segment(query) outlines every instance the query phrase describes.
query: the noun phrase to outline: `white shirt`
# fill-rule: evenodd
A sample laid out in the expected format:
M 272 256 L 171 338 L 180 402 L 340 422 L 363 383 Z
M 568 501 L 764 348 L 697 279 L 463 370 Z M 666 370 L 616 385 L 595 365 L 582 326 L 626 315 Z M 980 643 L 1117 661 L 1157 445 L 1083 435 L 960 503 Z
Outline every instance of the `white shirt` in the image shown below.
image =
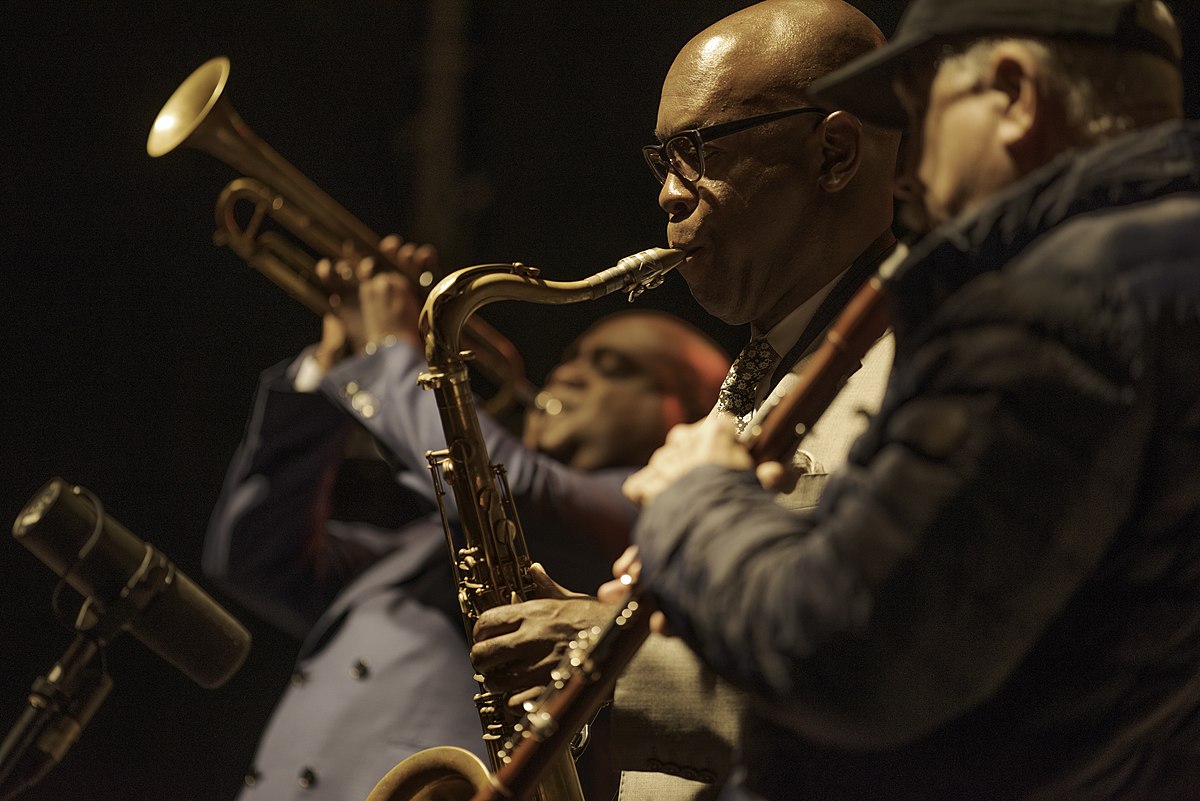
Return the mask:
M 756 389 L 755 407 L 761 406 L 773 388 L 772 376 L 785 355 L 794 347 L 815 315 L 821 304 L 841 279 L 845 272 L 844 270 L 764 334 L 752 331 L 753 336 L 764 336 L 777 354 L 776 360 L 767 374 L 760 382 Z

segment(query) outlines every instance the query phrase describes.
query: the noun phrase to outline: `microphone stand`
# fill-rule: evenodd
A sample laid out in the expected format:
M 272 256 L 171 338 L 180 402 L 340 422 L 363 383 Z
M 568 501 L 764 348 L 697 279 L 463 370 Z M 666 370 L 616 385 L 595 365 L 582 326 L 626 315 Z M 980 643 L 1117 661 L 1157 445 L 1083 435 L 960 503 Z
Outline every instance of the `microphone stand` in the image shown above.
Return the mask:
M 89 597 L 80 609 L 75 626 L 77 634 L 62 656 L 46 674 L 34 680 L 26 708 L 0 745 L 0 801 L 7 801 L 37 783 L 63 758 L 102 703 L 114 684 L 103 668 L 103 648 L 130 623 L 140 610 L 135 603 L 117 602 L 100 611 Z

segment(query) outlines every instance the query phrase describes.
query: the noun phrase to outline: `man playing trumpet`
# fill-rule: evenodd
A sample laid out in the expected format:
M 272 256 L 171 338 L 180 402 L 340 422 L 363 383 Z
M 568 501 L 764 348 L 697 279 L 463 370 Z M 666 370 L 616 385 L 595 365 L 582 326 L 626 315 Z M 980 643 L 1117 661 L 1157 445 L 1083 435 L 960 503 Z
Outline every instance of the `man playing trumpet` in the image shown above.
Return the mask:
M 348 262 L 319 266 L 336 299 L 337 314 L 325 317 L 322 341 L 309 353 L 264 372 L 251 418 L 210 525 L 204 564 L 210 576 L 260 616 L 304 641 L 293 677 L 261 740 L 243 799 L 309 798 L 317 786 L 323 797 L 362 798 L 395 763 L 426 746 L 458 745 L 485 757 L 472 696 L 478 691 L 469 662 L 442 527 L 436 516 L 424 452 L 446 445 L 433 396 L 417 387 L 416 377 L 426 366 L 415 329 L 419 304 L 400 275 Z M 653 312 L 628 312 L 601 320 L 581 336 L 547 378 L 540 407 L 529 408 L 522 440 L 485 415 L 479 420 L 493 461 L 505 465 L 533 556 L 585 583 L 598 581 L 600 569 L 623 548 L 635 513 L 618 488 L 631 469 L 643 463 L 674 423 L 700 417 L 713 401 L 729 361 L 707 338 L 674 318 Z M 391 238 L 383 244 L 388 254 L 419 271 L 430 267 L 436 252 Z

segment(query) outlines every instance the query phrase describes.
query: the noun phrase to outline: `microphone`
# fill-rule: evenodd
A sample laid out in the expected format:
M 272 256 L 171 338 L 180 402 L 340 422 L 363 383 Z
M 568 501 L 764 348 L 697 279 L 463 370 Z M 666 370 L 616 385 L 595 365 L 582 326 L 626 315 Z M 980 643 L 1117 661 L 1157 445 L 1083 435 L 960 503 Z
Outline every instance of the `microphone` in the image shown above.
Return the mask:
M 217 688 L 226 682 L 242 666 L 250 647 L 250 632 L 152 546 L 136 537 L 117 521 L 105 515 L 98 500 L 89 491 L 54 477 L 23 508 L 13 525 L 13 537 L 100 610 L 116 609 L 125 613 L 124 626 L 145 646 L 204 688 Z

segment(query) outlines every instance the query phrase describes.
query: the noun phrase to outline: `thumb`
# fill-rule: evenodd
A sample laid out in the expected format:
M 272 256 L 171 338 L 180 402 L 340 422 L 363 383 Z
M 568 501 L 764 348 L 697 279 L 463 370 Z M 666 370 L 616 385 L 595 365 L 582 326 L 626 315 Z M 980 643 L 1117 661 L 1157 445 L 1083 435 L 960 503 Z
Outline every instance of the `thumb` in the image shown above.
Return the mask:
M 799 478 L 799 474 L 791 465 L 778 462 L 763 462 L 756 467 L 756 475 L 762 487 L 769 491 L 779 493 L 789 493 L 794 490 Z
M 652 632 L 665 636 L 674 637 L 674 633 L 665 615 L 660 611 L 654 611 L 651 616 L 650 623 L 650 628 Z
M 346 338 L 344 323 L 334 314 L 327 314 L 322 316 L 322 345 L 331 351 L 336 350 L 344 346 Z
M 600 585 L 597 591 L 597 598 L 600 602 L 608 604 L 618 604 L 625 600 L 628 596 L 630 591 L 630 582 L 622 579 L 614 579 Z
M 564 600 L 578 598 L 589 598 L 586 594 L 574 592 L 560 585 L 551 578 L 540 563 L 534 562 L 529 569 L 529 576 L 536 586 L 537 597 L 542 598 Z

